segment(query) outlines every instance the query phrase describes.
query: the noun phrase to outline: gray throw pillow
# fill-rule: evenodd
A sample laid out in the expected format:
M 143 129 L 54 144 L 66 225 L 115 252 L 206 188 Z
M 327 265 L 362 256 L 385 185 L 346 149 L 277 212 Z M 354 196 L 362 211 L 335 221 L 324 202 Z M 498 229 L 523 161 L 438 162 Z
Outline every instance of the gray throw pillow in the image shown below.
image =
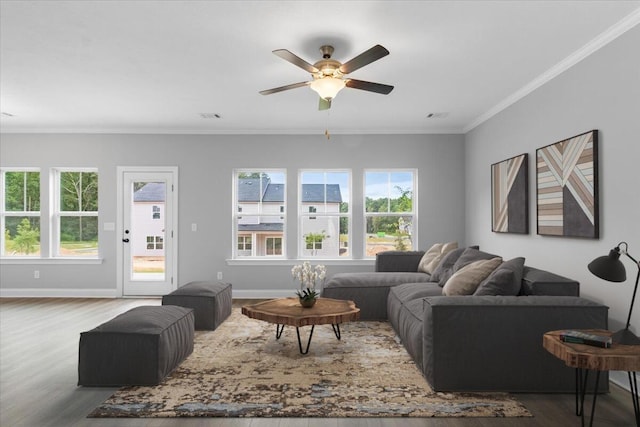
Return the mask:
M 489 295 L 494 296 L 498 295 L 517 296 L 520 292 L 524 266 L 525 259 L 522 257 L 517 257 L 503 263 L 486 278 L 477 288 L 474 295 Z
M 465 249 L 465 250 L 456 261 L 453 267 L 453 271 L 454 273 L 469 264 L 476 261 L 483 260 L 492 259 L 499 256 L 493 254 L 487 253 L 470 247 Z

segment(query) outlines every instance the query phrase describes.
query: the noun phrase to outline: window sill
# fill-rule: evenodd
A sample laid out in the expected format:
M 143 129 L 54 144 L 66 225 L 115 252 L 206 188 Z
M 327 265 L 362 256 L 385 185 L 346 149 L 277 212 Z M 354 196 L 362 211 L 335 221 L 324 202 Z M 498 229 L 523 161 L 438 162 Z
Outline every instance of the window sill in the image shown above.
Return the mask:
M 375 263 L 375 259 L 311 259 L 307 258 L 303 259 L 265 259 L 252 258 L 248 259 L 227 259 L 225 264 L 232 266 L 236 265 L 275 266 L 292 266 L 307 261 L 311 262 L 313 264 L 352 266 L 373 266 Z
M 84 265 L 103 264 L 103 258 L 50 258 L 25 257 L 21 258 L 0 258 L 0 265 L 74 265 Z

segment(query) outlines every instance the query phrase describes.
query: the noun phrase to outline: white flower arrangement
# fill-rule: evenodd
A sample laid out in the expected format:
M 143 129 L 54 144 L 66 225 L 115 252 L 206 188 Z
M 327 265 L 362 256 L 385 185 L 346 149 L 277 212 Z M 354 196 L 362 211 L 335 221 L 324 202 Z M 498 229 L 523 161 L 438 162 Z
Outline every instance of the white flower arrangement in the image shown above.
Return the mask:
M 292 267 L 291 272 L 294 279 L 300 282 L 301 289 L 310 289 L 315 290 L 317 284 L 321 284 L 324 280 L 326 276 L 326 269 L 324 265 L 316 265 L 314 268 L 309 261 L 305 261 L 300 265 L 296 265 Z

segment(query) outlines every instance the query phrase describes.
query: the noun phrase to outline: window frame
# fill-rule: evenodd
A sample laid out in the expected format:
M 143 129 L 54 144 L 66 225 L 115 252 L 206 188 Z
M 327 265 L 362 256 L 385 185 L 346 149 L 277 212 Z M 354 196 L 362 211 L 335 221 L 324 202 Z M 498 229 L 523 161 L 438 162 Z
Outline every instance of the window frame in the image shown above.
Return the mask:
M 347 248 L 352 248 L 353 228 L 352 214 L 353 215 L 352 191 L 353 173 L 351 169 L 345 168 L 327 168 L 321 169 L 306 168 L 298 170 L 297 190 L 298 198 L 297 202 L 298 222 L 297 236 L 298 246 L 298 259 L 309 260 L 353 260 L 353 252 L 349 250 L 348 255 L 342 256 L 339 254 L 342 247 L 340 240 L 340 218 L 347 218 Z M 340 206 L 338 212 L 328 212 L 326 197 L 324 201 L 314 201 L 309 204 L 305 205 L 303 195 L 304 173 L 315 174 L 323 174 L 323 182 L 318 184 L 330 184 L 327 179 L 327 174 L 345 174 L 347 179 L 346 186 L 346 190 L 348 194 L 346 198 L 341 194 L 342 199 L 341 204 L 345 203 L 348 207 L 348 212 L 340 212 Z M 308 250 L 304 229 L 304 224 L 305 219 L 321 222 L 323 218 L 329 218 L 338 216 L 338 255 L 334 257 L 310 254 L 306 254 L 305 251 L 322 251 L 325 246 L 322 241 L 318 242 L 313 240 L 312 244 L 313 248 Z
M 232 214 L 232 260 L 270 260 L 287 258 L 287 197 L 287 168 L 235 168 L 232 172 L 232 197 L 233 203 L 231 208 Z M 244 209 L 239 200 L 239 191 L 238 186 L 240 174 L 256 174 L 265 175 L 276 174 L 281 175 L 283 182 L 272 182 L 268 184 L 283 185 L 283 200 L 271 203 L 263 201 L 261 196 L 255 203 L 257 207 L 254 212 L 250 209 Z M 239 230 L 240 221 L 244 216 L 251 217 L 267 218 L 272 217 L 282 224 L 282 232 L 278 234 L 268 230 L 248 232 L 251 239 L 251 255 L 241 255 L 238 238 L 248 234 Z M 281 254 L 275 255 L 267 254 L 266 238 L 281 237 Z M 264 206 L 273 207 L 273 212 L 265 211 Z M 258 251 L 262 250 L 262 245 L 265 253 L 259 256 Z
M 96 211 L 85 211 L 81 210 L 75 211 L 62 211 L 61 206 L 62 202 L 61 197 L 61 178 L 63 173 L 95 173 L 98 178 L 98 185 L 97 192 L 99 193 L 100 182 L 98 177 L 100 177 L 98 168 L 92 167 L 55 167 L 51 169 L 51 188 L 50 197 L 51 201 L 50 206 L 50 248 L 51 258 L 62 259 L 97 259 L 100 257 L 99 214 L 99 197 L 98 200 L 98 207 Z M 97 227 L 96 233 L 98 238 L 97 249 L 95 255 L 78 256 L 61 254 L 61 217 L 96 217 Z M 80 210 L 80 202 L 78 207 Z
M 0 238 L 0 258 L 7 259 L 37 259 L 42 258 L 43 251 L 42 240 L 42 172 L 40 168 L 36 167 L 2 167 L 0 170 L 0 203 L 3 203 L 0 207 L 0 227 L 2 231 Z M 39 207 L 39 211 L 6 211 L 6 173 L 17 173 L 15 172 L 28 173 L 38 172 L 39 176 L 39 192 L 38 196 Z M 6 217 L 34 217 L 39 219 L 40 229 L 40 235 L 38 241 L 38 250 L 35 252 L 41 255 L 10 255 L 5 253 L 6 243 L 5 239 L 6 221 Z
M 417 244 L 418 240 L 418 168 L 368 168 L 363 170 L 362 181 L 362 195 L 363 231 L 362 249 L 363 259 L 375 259 L 375 255 L 367 255 L 367 223 L 369 218 L 391 216 L 401 216 L 399 217 L 411 216 L 411 235 L 412 246 L 409 250 L 418 250 Z M 412 212 L 393 212 L 389 210 L 385 212 L 367 212 L 367 173 L 388 173 L 388 186 L 387 190 L 389 198 L 388 204 L 390 205 L 392 184 L 390 178 L 392 173 L 412 173 L 412 193 L 411 202 Z

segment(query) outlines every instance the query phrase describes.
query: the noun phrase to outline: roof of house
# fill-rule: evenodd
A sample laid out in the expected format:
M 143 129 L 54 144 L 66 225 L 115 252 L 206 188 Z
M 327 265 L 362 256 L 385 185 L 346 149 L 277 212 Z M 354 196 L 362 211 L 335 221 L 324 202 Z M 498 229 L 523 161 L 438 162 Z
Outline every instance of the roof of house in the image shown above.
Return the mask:
M 258 224 L 238 224 L 238 231 L 266 231 L 283 232 L 283 223 L 260 223 Z
M 133 198 L 134 202 L 165 202 L 165 192 L 166 184 L 159 182 L 149 182 L 135 192 Z
M 262 177 L 262 199 L 260 199 L 260 178 L 240 178 L 238 181 L 238 202 L 284 202 L 285 188 L 285 184 L 279 183 L 272 183 L 269 178 Z M 342 201 L 340 188 L 339 184 L 302 184 L 302 202 L 309 203 L 321 203 L 325 201 L 325 190 L 326 192 L 326 203 L 341 203 Z

